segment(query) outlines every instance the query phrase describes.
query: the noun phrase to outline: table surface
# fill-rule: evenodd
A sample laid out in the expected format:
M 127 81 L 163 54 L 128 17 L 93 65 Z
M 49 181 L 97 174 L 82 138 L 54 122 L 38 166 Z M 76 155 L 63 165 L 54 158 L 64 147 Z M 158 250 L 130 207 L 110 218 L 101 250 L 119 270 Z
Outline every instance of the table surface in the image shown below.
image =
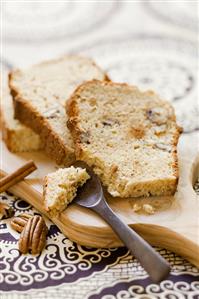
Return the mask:
M 79 53 L 93 57 L 100 66 L 104 68 L 113 80 L 139 85 L 141 89 L 153 89 L 172 102 L 175 108 L 178 121 L 184 128 L 183 136 L 191 148 L 194 140 L 199 139 L 198 108 L 197 64 L 197 1 L 110 1 L 36 1 L 32 2 L 12 1 L 2 4 L 3 43 L 1 60 L 4 68 L 8 70 L 17 67 L 25 67 L 34 63 L 68 53 Z M 144 270 L 126 248 L 104 249 L 94 249 L 80 246 L 72 242 L 61 233 L 53 223 L 46 219 L 49 230 L 46 247 L 40 256 L 20 255 L 17 249 L 18 234 L 9 227 L 9 220 L 0 221 L 0 299 L 51 298 L 86 299 L 169 298 L 199 298 L 199 273 L 198 269 L 175 254 L 164 249 L 156 248 L 171 264 L 172 270 L 168 279 L 159 284 L 153 284 Z M 37 213 L 37 211 L 25 202 L 9 193 L 2 193 L 0 197 L 1 201 L 9 202 L 14 208 L 17 214 L 24 212 Z M 199 182 L 195 186 L 199 194 Z

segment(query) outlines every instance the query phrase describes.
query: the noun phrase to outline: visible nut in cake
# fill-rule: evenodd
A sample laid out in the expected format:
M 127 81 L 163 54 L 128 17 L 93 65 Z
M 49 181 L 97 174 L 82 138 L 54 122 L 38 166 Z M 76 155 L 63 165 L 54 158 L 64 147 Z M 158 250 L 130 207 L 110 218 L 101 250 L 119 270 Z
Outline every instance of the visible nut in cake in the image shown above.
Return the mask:
M 158 127 L 158 125 L 154 127 L 154 133 L 158 136 L 162 134 L 165 134 L 167 130 L 167 127 L 164 123 L 163 125 L 159 125 Z
M 167 110 L 169 111 L 165 111 L 165 109 L 161 107 L 154 107 L 156 108 L 152 108 L 148 110 L 147 111 L 147 118 L 152 122 L 157 124 L 158 125 L 164 124 L 168 122 L 169 117 L 172 116 L 172 112 L 170 115 L 170 109 Z

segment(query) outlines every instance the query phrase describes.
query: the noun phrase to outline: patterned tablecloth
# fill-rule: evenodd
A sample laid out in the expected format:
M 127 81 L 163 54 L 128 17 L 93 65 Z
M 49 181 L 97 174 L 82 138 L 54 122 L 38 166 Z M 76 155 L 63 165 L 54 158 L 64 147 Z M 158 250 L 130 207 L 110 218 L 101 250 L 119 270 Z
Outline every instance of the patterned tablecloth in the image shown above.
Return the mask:
M 3 48 L 1 54 L 1 61 L 5 69 L 10 69 L 14 67 L 24 67 L 36 62 L 66 53 L 81 53 L 93 57 L 108 73 L 113 80 L 137 84 L 143 89 L 152 88 L 171 101 L 175 107 L 178 121 L 185 128 L 182 138 L 186 139 L 191 149 L 198 138 L 198 116 L 197 47 L 198 24 L 197 15 L 197 1 L 110 1 L 2 1 L 1 8 Z M 57 227 L 47 220 L 49 230 L 46 247 L 40 256 L 20 255 L 17 249 L 17 243 L 18 235 L 10 228 L 8 220 L 2 220 L 0 226 L 0 299 L 50 298 L 86 299 L 169 298 L 199 298 L 199 273 L 198 269 L 175 254 L 164 249 L 156 248 L 171 264 L 172 270 L 168 279 L 159 284 L 152 283 L 144 270 L 126 248 L 104 249 L 96 249 L 80 246 L 72 242 L 59 231 Z M 9 202 L 14 208 L 17 214 L 26 211 L 32 213 L 38 213 L 30 205 L 9 193 L 2 193 L 1 201 Z

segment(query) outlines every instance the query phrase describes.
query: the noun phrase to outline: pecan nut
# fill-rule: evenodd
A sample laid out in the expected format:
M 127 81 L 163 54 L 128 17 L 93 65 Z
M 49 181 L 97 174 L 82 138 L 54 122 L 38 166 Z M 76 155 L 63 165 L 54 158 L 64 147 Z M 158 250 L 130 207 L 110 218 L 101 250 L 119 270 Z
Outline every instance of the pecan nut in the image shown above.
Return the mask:
M 22 231 L 19 241 L 19 250 L 20 252 L 25 254 L 29 251 L 33 254 L 38 254 L 42 251 L 45 246 L 46 242 L 47 228 L 43 218 L 38 215 L 32 216 L 34 217 L 29 218 L 23 230 Z
M 167 123 L 169 118 L 170 118 L 170 116 L 169 112 L 166 112 L 163 108 L 159 107 L 154 107 L 154 108 L 147 110 L 147 117 L 152 123 L 156 123 L 158 125 L 166 124 Z
M 13 218 L 10 223 L 11 227 L 16 231 L 20 233 L 23 231 L 24 227 L 27 223 L 30 218 L 34 216 L 26 213 L 23 213 L 18 216 Z
M 0 219 L 5 219 L 13 217 L 15 212 L 13 208 L 7 204 L 5 203 L 0 202 Z

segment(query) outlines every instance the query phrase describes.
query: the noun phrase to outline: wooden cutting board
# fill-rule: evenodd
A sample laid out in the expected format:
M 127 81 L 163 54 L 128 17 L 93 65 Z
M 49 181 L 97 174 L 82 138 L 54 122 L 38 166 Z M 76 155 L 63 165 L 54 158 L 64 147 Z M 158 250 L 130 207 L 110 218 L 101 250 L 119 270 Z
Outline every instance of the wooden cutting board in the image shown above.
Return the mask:
M 199 168 L 199 156 L 195 155 L 189 155 L 182 142 L 179 149 L 180 178 L 177 191 L 174 197 L 151 198 L 149 199 L 128 199 L 112 198 L 107 195 L 107 200 L 112 208 L 122 219 L 125 222 L 132 227 L 144 238 L 153 245 L 168 249 L 184 257 L 199 268 L 199 198 L 193 189 L 193 184 L 196 180 L 197 172 Z M 52 219 L 62 232 L 72 240 L 82 245 L 94 247 L 113 247 L 122 245 L 120 241 L 109 226 L 94 212 L 72 203 L 59 217 Z M 21 197 L 31 204 L 42 213 L 47 216 L 43 206 L 42 197 L 42 179 L 44 175 L 58 168 L 53 162 L 48 159 L 44 153 L 40 152 L 20 154 L 13 154 L 9 152 L 3 142 L 1 142 L 2 162 L 1 168 L 7 173 L 11 172 L 28 160 L 33 159 L 38 167 L 38 170 L 33 173 L 25 182 L 20 182 L 9 190 Z M 143 211 L 134 212 L 134 204 L 142 205 L 148 203 L 154 207 L 157 212 L 153 215 L 144 214 Z M 6 174 L 1 171 L 1 176 Z

